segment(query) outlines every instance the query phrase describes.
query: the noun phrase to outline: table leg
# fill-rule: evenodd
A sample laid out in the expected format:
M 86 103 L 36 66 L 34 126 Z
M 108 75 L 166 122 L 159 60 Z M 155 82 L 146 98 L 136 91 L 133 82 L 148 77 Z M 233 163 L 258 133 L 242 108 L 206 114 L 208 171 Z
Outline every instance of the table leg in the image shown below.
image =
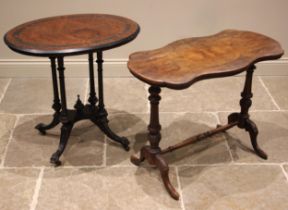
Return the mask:
M 159 102 L 161 98 L 159 94 L 161 90 L 160 88 L 152 85 L 149 89 L 150 94 L 149 99 L 151 107 L 150 114 L 150 122 L 148 128 L 149 132 L 148 136 L 150 144 L 150 146 L 145 146 L 141 149 L 139 158 L 135 156 L 131 156 L 131 162 L 138 165 L 146 159 L 152 165 L 156 166 L 160 171 L 163 182 L 166 189 L 173 198 L 177 200 L 180 198 L 178 193 L 171 183 L 169 177 L 169 169 L 168 165 L 165 161 L 161 156 L 161 150 L 159 146 L 159 143 L 161 139 L 161 135 L 160 130 L 161 130 L 161 126 L 159 122 Z
M 89 74 L 90 90 L 89 97 L 88 101 L 90 104 L 92 108 L 96 108 L 95 107 L 98 100 L 96 96 L 95 88 L 94 75 L 94 68 L 93 61 L 94 63 L 93 57 L 93 53 L 91 53 L 93 52 L 89 53 L 89 58 L 88 56 L 89 64 Z
M 54 98 L 52 107 L 55 111 L 52 121 L 48 124 L 46 125 L 42 123 L 40 123 L 34 127 L 37 129 L 38 129 L 41 134 L 45 135 L 47 130 L 51 129 L 58 125 L 60 123 L 59 116 L 60 116 L 61 104 L 59 98 L 58 88 L 57 79 L 56 64 L 55 59 L 54 57 L 50 57 L 51 67 L 52 76 L 53 88 Z
M 98 51 L 100 52 L 97 52 L 97 61 L 96 61 L 98 65 L 98 88 L 99 94 L 98 92 L 99 97 L 98 108 L 98 112 L 97 116 L 91 118 L 91 121 L 97 125 L 101 130 L 104 133 L 111 139 L 121 144 L 125 150 L 129 151 L 129 142 L 127 138 L 116 135 L 110 128 L 108 124 L 108 114 L 105 108 L 104 102 L 103 85 L 103 55 L 102 51 Z
M 240 100 L 241 112 L 239 113 L 233 113 L 228 116 L 228 123 L 238 122 L 238 126 L 239 128 L 244 129 L 249 132 L 250 137 L 253 148 L 256 154 L 260 157 L 264 159 L 268 158 L 267 154 L 258 146 L 257 139 L 258 133 L 258 129 L 255 123 L 251 120 L 248 112 L 251 105 L 252 105 L 252 101 L 251 99 L 253 95 L 251 90 L 252 88 L 252 82 L 254 69 L 256 68 L 255 65 L 251 65 L 253 66 L 250 66 L 248 70 L 247 70 L 245 83 L 243 91 L 241 94 L 242 99 Z
M 60 142 L 57 150 L 52 156 L 49 161 L 57 166 L 61 164 L 61 162 L 59 159 L 66 147 L 74 122 L 70 121 L 68 117 L 68 113 L 66 101 L 65 81 L 64 70 L 65 70 L 63 57 L 58 57 L 57 59 L 58 63 L 59 81 L 60 85 L 61 101 L 62 106 L 61 107 L 62 110 L 60 116 L 60 120 L 63 125 L 62 124 L 61 131 Z

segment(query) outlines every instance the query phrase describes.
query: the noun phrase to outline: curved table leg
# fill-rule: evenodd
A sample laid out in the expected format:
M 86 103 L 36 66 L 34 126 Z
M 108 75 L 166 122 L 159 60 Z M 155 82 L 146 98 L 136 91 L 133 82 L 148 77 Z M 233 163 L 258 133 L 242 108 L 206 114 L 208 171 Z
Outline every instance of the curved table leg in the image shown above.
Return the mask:
M 150 114 L 150 122 L 148 126 L 148 132 L 149 130 L 148 138 L 151 146 L 143 146 L 141 149 L 139 158 L 133 154 L 130 158 L 132 163 L 138 166 L 146 159 L 150 165 L 156 166 L 160 171 L 162 180 L 166 189 L 172 198 L 179 200 L 179 195 L 178 193 L 171 183 L 169 177 L 169 166 L 161 156 L 161 150 L 159 146 L 159 143 L 161 139 L 161 135 L 160 130 L 161 130 L 161 126 L 159 122 L 159 102 L 161 98 L 159 94 L 162 90 L 156 86 L 152 86 L 148 89 L 150 94 L 149 99 L 151 107 Z
M 159 155 L 155 155 L 155 163 L 158 168 L 159 169 L 161 174 L 162 180 L 166 189 L 172 198 L 179 200 L 179 194 L 171 183 L 170 181 L 169 174 L 169 167 L 168 165 L 160 155 L 158 154 Z
M 258 133 L 258 129 L 255 123 L 251 120 L 248 112 L 251 105 L 252 105 L 252 101 L 251 99 L 253 95 L 251 90 L 252 88 L 252 80 L 254 69 L 257 68 L 253 65 L 247 69 L 245 83 L 243 91 L 241 94 L 242 97 L 240 101 L 241 111 L 240 113 L 233 113 L 228 116 L 228 123 L 238 122 L 238 127 L 242 129 L 244 129 L 248 132 L 249 132 L 251 142 L 254 150 L 256 154 L 260 157 L 264 159 L 268 158 L 267 154 L 258 146 L 257 139 Z
M 60 123 L 59 114 L 60 113 L 55 113 L 53 116 L 53 117 L 52 121 L 48 124 L 40 123 L 39 124 L 35 126 L 35 130 L 36 128 L 40 133 L 44 135 L 46 134 L 46 130 L 52 129 L 53 128 L 59 124 Z
M 56 166 L 57 166 L 61 165 L 60 157 L 64 151 L 68 141 L 73 125 L 74 124 L 68 123 L 64 124 L 63 124 L 61 128 L 61 133 L 59 145 L 57 151 L 51 156 L 50 161 L 50 162 Z
M 158 150 L 153 149 L 149 146 L 143 146 L 140 152 L 140 157 L 138 158 L 137 156 L 133 155 L 130 157 L 131 162 L 136 165 L 139 166 L 146 158 L 150 165 L 156 166 L 159 169 L 163 183 L 166 189 L 172 198 L 176 199 L 177 201 L 179 198 L 179 194 L 171 183 L 169 176 L 169 166 L 161 156 L 160 153 L 160 149 Z
M 106 118 L 98 119 L 92 118 L 91 121 L 97 125 L 104 134 L 105 134 L 111 139 L 121 144 L 126 151 L 129 151 L 130 149 L 129 145 L 130 143 L 126 137 L 121 137 L 114 133 L 110 128 L 108 124 L 108 120 Z
M 256 125 L 252 120 L 248 119 L 247 119 L 245 123 L 245 130 L 249 132 L 251 142 L 254 150 L 256 154 L 260 157 L 264 159 L 267 159 L 268 157 L 266 153 L 258 146 L 257 139 L 258 133 L 258 129 Z
M 139 159 L 136 155 L 132 155 L 130 158 L 130 160 L 134 165 L 138 166 L 144 161 L 146 157 L 145 156 L 145 152 L 147 149 L 148 148 L 145 148 L 149 146 L 145 146 L 143 147 L 142 147 L 140 151 L 140 154 Z
M 57 81 L 56 62 L 56 58 L 54 57 L 50 57 L 51 69 L 52 74 L 53 94 L 54 98 L 52 107 L 55 111 L 54 115 L 53 116 L 53 120 L 48 124 L 39 123 L 39 124 L 35 126 L 35 129 L 39 130 L 40 133 L 44 135 L 46 134 L 46 130 L 52 129 L 53 128 L 59 124 L 60 122 L 59 116 L 60 116 L 61 105 L 59 97 L 58 85 Z

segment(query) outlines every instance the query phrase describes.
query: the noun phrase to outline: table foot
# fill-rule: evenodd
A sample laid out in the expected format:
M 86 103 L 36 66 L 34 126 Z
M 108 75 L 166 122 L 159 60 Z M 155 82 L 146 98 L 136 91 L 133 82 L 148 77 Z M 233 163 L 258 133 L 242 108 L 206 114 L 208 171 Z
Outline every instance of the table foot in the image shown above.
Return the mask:
M 162 180 L 165 187 L 170 196 L 176 200 L 179 200 L 179 194 L 171 183 L 169 176 L 169 166 L 161 156 L 160 153 L 160 149 L 153 149 L 149 146 L 143 146 L 140 152 L 140 157 L 138 158 L 134 155 L 132 155 L 130 159 L 132 163 L 138 166 L 146 159 L 147 159 L 148 163 L 152 165 L 157 167 L 160 171 Z
M 142 146 L 142 150 L 141 148 L 139 159 L 136 155 L 132 155 L 130 158 L 130 160 L 134 165 L 139 166 L 145 159 L 145 154 L 144 154 L 147 149 L 145 148 L 150 146 L 144 146 L 143 148 Z
M 255 123 L 251 120 L 249 118 L 241 119 L 241 113 L 233 113 L 228 116 L 228 123 L 238 122 L 238 127 L 246 130 L 249 134 L 252 145 L 253 148 L 256 154 L 261 158 L 266 160 L 268 157 L 266 153 L 260 148 L 257 142 L 258 130 L 258 129 Z M 244 121 L 241 123 L 239 122 Z
M 257 126 L 256 125 L 252 120 L 248 119 L 247 118 L 245 125 L 245 130 L 249 132 L 250 137 L 253 148 L 256 154 L 263 159 L 268 159 L 268 157 L 266 153 L 260 148 L 257 142 L 258 130 Z
M 111 139 L 121 144 L 123 148 L 127 151 L 131 150 L 130 149 L 129 145 L 130 143 L 126 137 L 121 137 L 115 134 L 110 128 L 108 124 L 108 120 L 104 118 L 100 119 L 91 119 L 91 121 L 97 125 L 103 133 Z
M 55 113 L 51 122 L 52 123 L 47 124 L 47 125 L 43 123 L 39 123 L 39 124 L 35 126 L 35 130 L 36 129 L 43 135 L 47 134 L 46 133 L 46 129 L 47 130 L 51 129 L 57 126 L 60 122 L 59 118 L 59 114 L 57 113 Z
M 52 155 L 50 159 L 50 163 L 55 164 L 53 165 L 57 166 L 61 165 L 60 157 L 64 151 L 68 141 L 73 125 L 74 124 L 68 123 L 67 124 L 63 124 L 61 128 L 61 133 L 59 145 L 57 151 Z

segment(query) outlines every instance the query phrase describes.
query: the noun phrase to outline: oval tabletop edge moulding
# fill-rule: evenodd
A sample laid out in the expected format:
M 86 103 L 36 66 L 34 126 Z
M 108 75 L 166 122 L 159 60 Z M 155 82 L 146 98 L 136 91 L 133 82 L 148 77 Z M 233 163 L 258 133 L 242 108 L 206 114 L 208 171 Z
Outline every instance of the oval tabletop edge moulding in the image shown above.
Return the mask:
M 175 41 L 161 48 L 152 50 L 137 52 L 130 55 L 128 63 L 128 68 L 133 75 L 143 81 L 151 85 L 176 89 L 183 89 L 188 87 L 197 81 L 204 79 L 227 76 L 231 76 L 245 71 L 247 67 L 261 61 L 278 59 L 285 53 L 278 42 L 271 38 L 255 32 L 234 30 L 225 30 L 221 32 L 210 36 L 202 37 L 188 38 Z
M 28 55 L 39 56 L 62 55 L 60 56 L 72 55 L 76 55 L 99 50 L 103 51 L 123 45 L 135 39 L 140 31 L 139 25 L 134 21 L 124 17 L 104 14 L 77 14 L 73 15 L 55 16 L 53 17 L 43 18 L 25 23 L 15 27 L 6 33 L 4 37 L 5 43 L 13 50 L 19 53 Z

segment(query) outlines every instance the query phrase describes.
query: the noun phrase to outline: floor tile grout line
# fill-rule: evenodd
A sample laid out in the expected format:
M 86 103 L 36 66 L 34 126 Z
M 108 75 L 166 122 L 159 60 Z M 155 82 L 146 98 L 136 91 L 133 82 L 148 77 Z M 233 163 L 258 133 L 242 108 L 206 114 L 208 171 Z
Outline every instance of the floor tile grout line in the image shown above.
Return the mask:
M 269 96 L 272 102 L 276 107 L 278 110 L 282 110 L 281 109 L 277 103 L 276 102 L 274 98 L 268 88 L 265 84 L 261 77 L 258 77 L 258 79 L 261 84 L 266 92 Z
M 9 146 L 12 140 L 16 127 L 18 124 L 20 118 L 21 117 L 17 116 L 16 117 L 13 127 L 9 136 L 9 138 L 4 150 L 4 152 L 2 156 L 2 161 L 0 165 L 0 168 L 3 168 L 4 166 L 4 165 L 6 158 Z
M 207 164 L 186 164 L 176 165 L 170 164 L 170 166 L 176 167 L 214 167 L 231 166 L 278 166 L 282 164 L 287 164 L 285 163 L 256 163 L 258 162 L 252 163 L 238 163 L 236 162 L 230 163 L 226 162 L 228 163 L 223 163 Z
M 179 171 L 177 165 L 175 168 L 176 173 L 176 177 L 178 186 L 180 199 L 181 209 L 184 210 L 185 210 L 184 200 L 183 195 L 182 188 L 180 180 Z
M 234 161 L 234 160 L 231 149 L 228 142 L 228 140 L 225 136 L 225 144 L 231 159 L 231 163 L 235 162 Z M 217 124 L 220 125 L 221 125 L 220 119 L 218 113 L 216 112 L 213 114 L 216 118 Z
M 0 98 L 0 104 L 1 104 L 4 97 L 5 96 L 9 86 L 11 84 L 12 78 L 9 78 L 8 82 L 7 83 L 4 88 L 3 92 Z
M 103 155 L 103 160 L 102 165 L 103 167 L 107 167 L 107 146 L 108 140 L 106 136 L 105 135 L 104 140 Z
M 287 182 L 288 182 L 288 175 L 286 171 L 285 172 L 284 164 L 280 164 L 280 166 L 285 177 Z
M 210 167 L 237 166 L 280 166 L 286 164 L 288 164 L 288 162 L 274 163 L 263 163 L 259 162 L 251 163 L 241 163 L 233 162 L 235 163 L 230 163 L 225 163 L 205 164 L 182 164 L 180 165 L 170 164 L 171 167 Z M 51 165 L 52 166 L 13 166 L 6 166 L 2 168 L 0 168 L 0 170 L 4 170 L 23 169 L 42 169 L 40 168 L 49 169 L 53 169 L 56 167 Z M 104 168 L 103 165 L 86 165 L 78 166 L 66 165 L 68 166 L 62 165 L 61 168 L 66 169 L 73 169 L 92 168 L 98 169 L 100 168 Z M 121 165 L 110 165 L 106 167 L 113 168 L 135 168 L 135 166 L 133 165 L 123 165 L 119 164 Z
M 39 195 L 41 187 L 44 174 L 44 169 L 46 168 L 42 167 L 41 167 L 38 178 L 36 182 L 36 183 L 33 196 L 32 201 L 30 205 L 30 210 L 36 210 L 36 209 L 38 202 Z

